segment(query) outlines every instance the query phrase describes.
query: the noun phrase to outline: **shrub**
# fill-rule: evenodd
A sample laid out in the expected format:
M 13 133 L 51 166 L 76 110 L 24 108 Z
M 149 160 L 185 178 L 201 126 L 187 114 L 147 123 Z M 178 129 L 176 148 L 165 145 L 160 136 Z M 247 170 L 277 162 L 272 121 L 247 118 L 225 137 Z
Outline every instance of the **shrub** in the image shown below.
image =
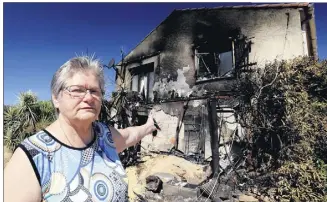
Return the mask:
M 277 61 L 268 65 L 263 69 L 251 74 L 247 73 L 242 75 L 238 87 L 245 101 L 247 101 L 240 112 L 241 124 L 249 129 L 253 143 L 250 148 L 252 152 L 257 167 L 266 167 L 270 169 L 264 171 L 270 173 L 274 178 L 267 186 L 275 187 L 275 196 L 280 201 L 327 201 L 327 161 L 326 157 L 327 149 L 327 65 L 326 61 L 315 61 L 309 58 L 297 58 L 291 61 Z M 270 156 L 272 160 L 268 162 L 265 157 Z

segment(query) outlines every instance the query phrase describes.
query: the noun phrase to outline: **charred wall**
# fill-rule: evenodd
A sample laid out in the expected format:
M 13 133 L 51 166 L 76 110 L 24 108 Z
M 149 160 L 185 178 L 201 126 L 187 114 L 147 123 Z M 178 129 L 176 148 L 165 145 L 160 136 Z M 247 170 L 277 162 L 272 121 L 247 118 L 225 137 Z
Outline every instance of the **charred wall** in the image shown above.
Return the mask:
M 126 57 L 126 61 L 133 61 L 142 60 L 143 56 L 150 55 L 160 51 L 160 60 L 157 68 L 155 72 L 155 81 L 154 90 L 159 92 L 160 97 L 167 97 L 167 93 L 173 89 L 179 90 L 180 96 L 186 96 L 192 92 L 203 93 L 207 91 L 230 90 L 232 81 L 227 80 L 215 82 L 211 84 L 202 84 L 196 85 L 196 76 L 194 48 L 200 43 L 206 40 L 207 45 L 224 48 L 230 42 L 228 37 L 244 36 L 251 41 L 251 50 L 249 54 L 249 58 L 250 62 L 255 62 L 259 65 L 277 59 L 289 59 L 295 56 L 303 55 L 303 41 L 301 29 L 301 23 L 299 10 L 295 8 L 273 9 L 275 8 L 263 9 L 207 9 L 175 11 L 154 30 Z

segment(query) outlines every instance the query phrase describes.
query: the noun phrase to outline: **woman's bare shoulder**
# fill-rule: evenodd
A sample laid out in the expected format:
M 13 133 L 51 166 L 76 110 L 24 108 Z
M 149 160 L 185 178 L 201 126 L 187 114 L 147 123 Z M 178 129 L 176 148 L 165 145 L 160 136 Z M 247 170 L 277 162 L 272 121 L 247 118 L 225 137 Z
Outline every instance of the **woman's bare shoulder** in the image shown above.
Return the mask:
M 25 151 L 19 146 L 14 152 L 11 158 L 7 164 L 4 170 L 4 196 L 5 202 L 14 201 L 21 201 L 32 202 L 41 200 L 41 190 L 40 185 L 36 176 L 32 165 Z

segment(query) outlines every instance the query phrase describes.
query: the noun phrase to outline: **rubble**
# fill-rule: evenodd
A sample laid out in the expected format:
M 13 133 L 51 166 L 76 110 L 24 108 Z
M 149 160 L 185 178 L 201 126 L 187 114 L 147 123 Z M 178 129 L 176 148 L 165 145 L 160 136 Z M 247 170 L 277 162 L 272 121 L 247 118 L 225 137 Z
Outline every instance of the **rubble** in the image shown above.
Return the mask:
M 162 189 L 163 183 L 161 179 L 157 176 L 153 175 L 151 175 L 146 178 L 146 189 L 149 191 L 151 191 L 155 193 L 159 193 Z
M 192 202 L 206 201 L 225 202 L 242 202 L 259 201 L 256 197 L 247 192 L 238 189 L 239 185 L 235 171 L 226 174 L 222 174 L 219 178 L 215 177 L 211 178 L 212 174 L 210 171 L 209 161 L 207 164 L 199 164 L 193 163 L 181 157 L 158 154 L 153 153 L 142 157 L 142 161 L 138 165 L 127 167 L 127 170 L 129 182 L 129 198 L 131 202 L 181 202 L 185 201 Z M 242 173 L 242 169 L 240 169 L 240 173 Z M 212 188 L 216 185 L 215 189 Z

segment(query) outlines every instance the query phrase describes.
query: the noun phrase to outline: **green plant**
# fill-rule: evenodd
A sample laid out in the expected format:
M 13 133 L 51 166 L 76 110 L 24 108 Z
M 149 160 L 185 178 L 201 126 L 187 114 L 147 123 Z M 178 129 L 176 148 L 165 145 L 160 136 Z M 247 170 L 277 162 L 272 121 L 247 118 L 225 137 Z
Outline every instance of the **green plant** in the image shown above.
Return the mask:
M 37 111 L 37 107 L 36 102 L 37 104 L 37 99 L 36 95 L 32 92 L 30 91 L 26 91 L 28 92 L 24 92 L 20 93 L 19 98 L 18 96 L 19 102 L 18 106 L 23 119 L 21 119 L 21 120 L 24 127 L 30 126 L 34 127 L 33 128 L 34 133 L 36 130 L 36 123 L 38 119 L 36 112 Z
M 242 75 L 238 86 L 246 103 L 240 112 L 241 124 L 249 129 L 251 136 L 250 150 L 251 150 L 257 167 L 262 167 L 269 168 L 263 171 L 272 175 L 272 181 L 266 185 L 277 189 L 275 195 L 278 201 L 326 201 L 327 189 L 326 161 L 327 145 L 327 120 L 326 116 L 327 108 L 327 61 L 318 62 L 309 58 L 296 58 L 291 61 L 276 61 L 268 65 L 263 69 L 254 73 Z M 268 155 L 274 158 L 272 161 L 267 162 L 264 157 Z M 268 182 L 258 182 L 263 184 Z
M 51 101 L 39 101 L 34 93 L 30 91 L 20 93 L 19 98 L 19 103 L 15 105 L 11 106 L 6 106 L 4 109 L 4 143 L 9 150 L 13 151 L 17 145 L 27 137 L 44 128 L 53 122 L 55 119 L 54 107 L 52 105 Z

